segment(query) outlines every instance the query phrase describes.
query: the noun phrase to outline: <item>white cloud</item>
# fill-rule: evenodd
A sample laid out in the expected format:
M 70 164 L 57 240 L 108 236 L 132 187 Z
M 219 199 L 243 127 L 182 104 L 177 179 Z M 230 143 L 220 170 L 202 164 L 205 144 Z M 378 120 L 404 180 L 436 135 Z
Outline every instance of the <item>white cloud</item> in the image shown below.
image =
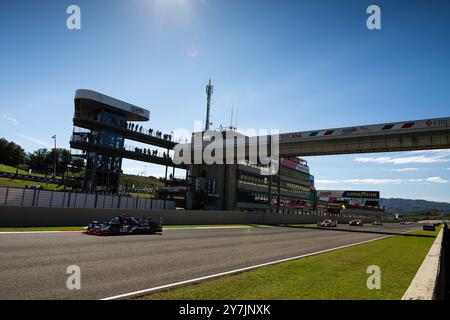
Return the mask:
M 363 184 L 374 185 L 399 184 L 416 183 L 441 184 L 447 184 L 448 181 L 440 177 L 430 177 L 425 179 L 380 179 L 376 178 L 360 179 L 354 179 L 332 180 L 316 180 L 316 185 L 340 184 L 348 184 L 359 185 Z
M 342 183 L 342 180 L 326 180 L 316 179 L 315 182 L 315 184 L 333 184 Z
M 354 179 L 332 180 L 317 180 L 316 183 L 319 184 L 352 184 L 356 185 L 365 184 L 375 185 L 392 184 L 399 184 L 405 181 L 403 180 L 405 179 L 383 179 L 370 178 L 366 179 Z
M 421 164 L 439 163 L 446 162 L 450 162 L 450 149 L 438 149 L 434 150 L 418 150 L 406 152 L 403 156 L 398 156 L 390 157 L 392 156 L 370 157 L 358 157 L 354 159 L 354 161 L 364 163 L 391 164 L 397 165 L 406 164 L 414 164 L 412 163 Z
M 390 164 L 396 164 L 394 165 L 405 164 L 419 163 L 422 164 L 432 163 L 445 162 L 450 162 L 450 159 L 446 159 L 444 155 L 436 155 L 434 156 L 419 156 L 399 157 L 393 158 L 395 157 L 358 157 L 354 159 L 354 161 L 364 163 Z
M 437 184 L 444 184 L 448 183 L 448 181 L 440 177 L 431 177 L 427 179 L 426 178 L 427 182 Z
M 419 150 L 409 151 L 408 153 L 412 154 L 423 153 L 433 153 L 450 154 L 450 149 L 434 149 L 432 150 Z
M 401 168 L 399 169 L 391 169 L 391 171 L 400 172 L 410 172 L 422 170 L 418 168 Z
M 18 124 L 18 120 L 10 115 L 3 113 L 2 112 L 2 116 L 4 119 L 14 123 L 14 124 Z
M 19 134 L 19 138 L 20 137 L 33 143 L 39 145 L 49 148 L 53 148 L 52 147 L 51 145 L 47 143 L 31 137 L 27 136 L 28 135 Z

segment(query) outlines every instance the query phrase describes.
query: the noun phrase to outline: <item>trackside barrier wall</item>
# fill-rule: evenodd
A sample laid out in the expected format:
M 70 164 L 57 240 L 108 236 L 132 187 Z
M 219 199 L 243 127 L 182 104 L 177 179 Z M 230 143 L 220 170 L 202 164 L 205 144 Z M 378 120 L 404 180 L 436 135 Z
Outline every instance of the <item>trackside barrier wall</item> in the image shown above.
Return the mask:
M 60 191 L 54 191 L 31 189 L 8 188 L 0 187 L 0 208 L 3 206 L 36 207 L 55 208 L 87 208 L 110 209 L 134 209 L 161 210 L 166 209 L 171 210 L 175 210 L 175 202 L 171 201 L 155 199 L 143 199 L 126 196 L 94 194 Z
M 163 219 L 164 224 L 175 225 L 206 224 L 313 224 L 320 220 L 326 219 L 328 217 L 317 213 L 304 214 L 249 212 L 221 211 L 196 211 L 152 209 L 138 210 L 134 209 L 103 209 L 81 208 L 60 208 L 28 207 L 18 207 L 0 206 L 0 227 L 25 227 L 68 226 L 83 226 L 94 220 L 108 220 L 122 214 L 145 216 L 159 218 Z M 348 223 L 349 218 L 338 218 L 339 223 Z M 164 201 L 157 200 L 158 206 L 163 207 Z M 148 202 L 139 205 L 144 206 L 150 206 Z
M 415 276 L 409 287 L 403 296 L 401 300 L 431 300 L 440 299 L 442 294 L 441 289 L 444 274 L 441 273 L 442 267 L 443 241 L 444 229 L 441 229 L 423 262 Z
M 440 284 L 439 288 L 440 292 L 438 297 L 446 300 L 450 300 L 450 231 L 448 228 L 444 228 L 443 240 L 444 244 L 443 245 L 443 249 L 441 261 L 441 267 L 440 274 L 442 275 Z

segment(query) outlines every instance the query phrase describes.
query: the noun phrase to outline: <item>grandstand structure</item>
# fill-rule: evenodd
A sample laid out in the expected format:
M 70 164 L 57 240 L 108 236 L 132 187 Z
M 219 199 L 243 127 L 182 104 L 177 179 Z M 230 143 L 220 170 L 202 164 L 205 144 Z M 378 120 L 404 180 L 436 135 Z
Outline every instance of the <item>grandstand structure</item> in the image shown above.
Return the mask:
M 86 167 L 83 184 L 83 189 L 88 192 L 94 192 L 103 191 L 109 193 L 118 193 L 122 171 L 122 162 L 124 158 L 156 164 L 166 166 L 166 179 L 168 167 L 184 169 L 183 165 L 174 165 L 170 157 L 170 151 L 175 145 L 172 135 L 144 128 L 140 123 L 150 121 L 150 112 L 145 109 L 108 96 L 91 90 L 80 89 L 76 91 L 75 100 L 75 111 L 73 119 L 74 128 L 70 143 L 70 148 L 82 151 L 74 156 L 83 157 L 86 161 Z M 145 144 L 152 148 L 135 147 L 125 144 L 125 139 Z M 166 151 L 161 153 L 161 148 Z

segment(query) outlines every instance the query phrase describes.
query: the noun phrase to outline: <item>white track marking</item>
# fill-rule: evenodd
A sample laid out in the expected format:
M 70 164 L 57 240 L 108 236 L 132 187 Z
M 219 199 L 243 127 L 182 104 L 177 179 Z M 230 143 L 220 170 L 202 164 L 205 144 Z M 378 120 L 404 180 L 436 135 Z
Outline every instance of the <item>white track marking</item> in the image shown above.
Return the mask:
M 284 262 L 316 255 L 345 248 L 380 240 L 395 236 L 396 235 L 390 235 L 378 238 L 355 243 L 332 248 L 319 251 L 302 255 L 291 257 L 283 259 L 260 264 L 242 268 L 224 272 L 201 277 L 183 281 L 164 285 L 132 292 L 109 297 L 101 299 L 99 300 L 113 300 L 127 298 L 146 294 L 162 290 L 181 286 L 195 283 L 227 275 L 230 275 L 266 266 L 277 264 Z
M 0 232 L 0 235 L 22 234 L 52 234 L 71 233 L 80 233 L 83 231 L 81 230 L 79 231 L 18 231 L 4 232 Z

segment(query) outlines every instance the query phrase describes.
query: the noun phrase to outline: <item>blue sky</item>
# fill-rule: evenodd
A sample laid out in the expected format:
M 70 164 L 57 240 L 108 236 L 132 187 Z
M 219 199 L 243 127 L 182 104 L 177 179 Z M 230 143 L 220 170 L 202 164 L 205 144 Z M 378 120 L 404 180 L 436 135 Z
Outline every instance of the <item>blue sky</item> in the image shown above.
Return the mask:
M 149 109 L 152 113 L 150 126 L 167 132 L 180 128 L 192 130 L 195 121 L 205 119 L 205 84 L 211 77 L 215 86 L 212 114 L 213 126 L 229 125 L 232 106 L 239 109 L 239 128 L 274 128 L 284 132 L 449 116 L 450 112 L 450 2 L 445 0 L 425 1 L 362 1 L 176 0 L 81 0 L 27 1 L 19 0 L 3 5 L 0 14 L 0 136 L 18 142 L 28 151 L 53 144 L 50 136 L 57 134 L 59 147 L 68 147 L 72 129 L 73 99 L 76 88 L 92 89 Z M 383 196 L 450 201 L 450 153 L 446 151 L 355 155 L 307 158 L 320 188 L 381 190 Z M 369 31 L 366 26 L 366 8 L 373 3 L 381 7 L 382 30 Z M 66 9 L 72 3 L 81 7 L 82 29 L 70 31 L 66 27 Z M 124 161 L 124 172 L 137 173 L 144 171 L 144 163 Z M 147 174 L 162 175 L 165 168 L 147 165 Z

